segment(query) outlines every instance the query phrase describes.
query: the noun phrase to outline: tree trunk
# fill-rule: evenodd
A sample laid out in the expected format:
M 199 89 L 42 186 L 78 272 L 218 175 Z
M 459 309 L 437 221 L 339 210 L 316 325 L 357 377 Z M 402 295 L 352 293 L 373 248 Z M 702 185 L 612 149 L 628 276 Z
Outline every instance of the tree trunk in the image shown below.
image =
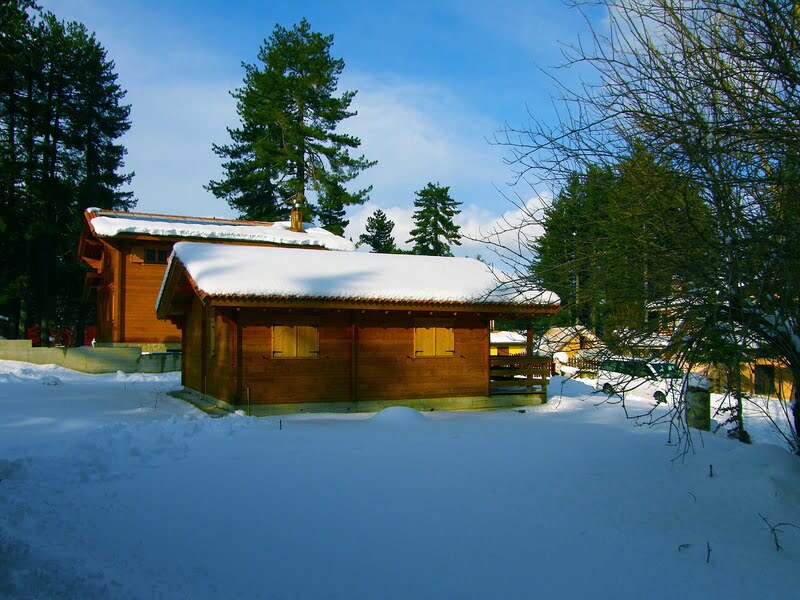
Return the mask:
M 80 347 L 85 344 L 84 333 L 85 335 L 86 314 L 87 310 L 85 302 L 79 301 L 77 309 L 77 316 L 75 326 L 75 330 L 74 347 Z
M 19 305 L 17 327 L 17 335 L 18 339 L 27 339 L 27 324 L 29 308 L 28 305 L 28 296 L 30 292 L 30 284 L 29 275 L 31 268 L 31 240 L 26 238 L 24 244 L 24 249 L 23 264 L 21 270 L 22 273 L 18 299 Z
M 39 284 L 38 286 L 39 298 L 39 317 L 41 344 L 43 346 L 50 346 L 51 312 L 50 284 L 49 286 L 50 257 L 52 252 L 52 241 L 50 235 L 44 234 L 39 239 L 37 244 L 38 248 L 38 263 L 37 267 Z

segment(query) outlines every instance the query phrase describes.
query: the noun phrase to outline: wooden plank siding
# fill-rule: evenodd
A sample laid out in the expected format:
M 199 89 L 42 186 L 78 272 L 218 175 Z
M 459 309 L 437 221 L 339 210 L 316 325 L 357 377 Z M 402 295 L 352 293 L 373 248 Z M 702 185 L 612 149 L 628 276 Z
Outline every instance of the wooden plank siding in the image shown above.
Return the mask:
M 241 346 L 240 355 L 241 365 L 240 402 L 245 403 L 248 387 L 251 403 L 273 403 L 349 401 L 351 397 L 352 333 L 348 313 L 292 314 L 286 311 L 242 311 L 237 321 L 241 331 Z M 318 326 L 319 344 L 319 357 L 278 358 L 272 355 L 272 325 Z
M 97 291 L 96 338 L 98 342 L 109 342 L 114 341 L 115 325 L 115 319 L 117 319 L 118 303 L 117 299 L 118 285 L 115 284 L 117 271 L 119 267 L 119 251 L 107 245 L 103 254 L 102 263 L 103 268 L 100 273 L 100 280 Z
M 170 254 L 175 243 L 184 239 L 136 234 L 126 234 L 118 237 L 95 239 L 96 244 L 102 244 L 102 257 L 84 259 L 94 269 L 101 265 L 99 273 L 100 282 L 96 286 L 96 305 L 97 309 L 96 338 L 97 342 L 138 344 L 145 343 L 181 343 L 181 330 L 168 320 L 159 320 L 156 315 L 155 305 L 166 269 L 166 264 L 145 262 L 145 251 L 149 249 Z M 255 243 L 244 240 L 204 239 L 203 242 L 238 245 L 252 245 Z M 259 246 L 278 247 L 283 245 L 272 243 L 258 243 Z M 324 248 L 308 246 L 303 249 L 324 251 Z
M 489 394 L 489 352 L 487 320 L 474 314 L 444 315 L 452 327 L 454 351 L 453 356 L 414 357 L 414 328 L 420 322 L 409 314 L 378 311 L 321 311 L 316 313 L 285 310 L 253 310 L 211 309 L 195 299 L 187 313 L 183 331 L 184 385 L 233 404 L 266 404 L 363 401 L 485 396 Z M 318 334 L 319 353 L 317 358 L 281 358 L 272 354 L 273 326 L 315 327 Z M 215 320 L 213 348 L 209 341 L 207 324 L 212 313 Z
M 183 363 L 182 374 L 182 385 L 206 393 L 203 384 L 203 368 L 204 364 L 202 334 L 203 306 L 199 299 L 195 297 L 187 310 L 184 324 L 182 346 L 182 359 Z
M 204 369 L 206 376 L 205 385 L 209 394 L 227 402 L 235 401 L 236 391 L 235 383 L 236 363 L 236 324 L 230 319 L 212 308 L 206 307 L 203 313 L 203 353 L 205 362 Z
M 431 325 L 411 315 L 373 311 L 357 314 L 356 321 L 358 325 L 357 400 L 397 400 L 407 398 L 463 397 L 488 395 L 488 321 L 472 314 L 436 315 L 448 319 L 453 328 L 455 353 L 451 356 L 437 356 L 415 357 L 415 326 L 425 327 Z
M 144 247 L 141 243 L 127 242 L 119 247 L 124 257 L 124 272 L 121 278 L 122 300 L 122 330 L 118 342 L 140 343 L 157 341 L 162 342 L 181 342 L 181 332 L 172 322 L 157 320 L 155 313 L 155 305 L 166 268 L 166 264 L 149 264 L 144 262 Z M 163 243 L 150 242 L 145 247 L 171 252 L 172 243 Z

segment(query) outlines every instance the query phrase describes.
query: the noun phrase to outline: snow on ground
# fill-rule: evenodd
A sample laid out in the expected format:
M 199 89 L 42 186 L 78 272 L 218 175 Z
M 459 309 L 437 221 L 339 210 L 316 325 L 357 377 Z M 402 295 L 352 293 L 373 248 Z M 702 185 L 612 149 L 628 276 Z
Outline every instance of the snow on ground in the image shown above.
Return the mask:
M 780 553 L 759 513 L 772 522 L 800 523 L 800 460 L 775 444 L 746 445 L 708 434 L 696 438 L 695 451 L 680 459 L 666 441 L 666 428 L 638 427 L 583 381 L 553 381 L 551 403 L 521 411 L 422 414 L 400 407 L 374 415 L 306 415 L 257 419 L 236 415 L 214 420 L 164 393 L 179 384 L 175 375 L 82 375 L 61 369 L 0 361 L 0 595 L 15 598 L 627 598 L 713 598 L 794 597 L 800 554 L 800 531 L 783 526 Z

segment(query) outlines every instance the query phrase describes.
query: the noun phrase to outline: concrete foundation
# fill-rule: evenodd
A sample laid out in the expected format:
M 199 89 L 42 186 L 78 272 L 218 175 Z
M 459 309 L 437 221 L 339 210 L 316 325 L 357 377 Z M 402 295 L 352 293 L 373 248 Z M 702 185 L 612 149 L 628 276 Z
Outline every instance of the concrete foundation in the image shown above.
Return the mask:
M 412 408 L 422 412 L 441 410 L 447 411 L 486 410 L 504 409 L 542 404 L 544 399 L 541 394 L 529 394 L 490 396 L 417 399 L 346 402 L 328 402 L 267 404 L 261 403 L 248 405 L 244 404 L 233 405 L 185 387 L 182 391 L 172 393 L 173 396 L 184 400 L 193 404 L 202 410 L 215 414 L 223 414 L 239 410 L 251 416 L 267 416 L 303 413 L 343 413 L 376 412 L 388 407 L 401 406 Z
M 128 373 L 140 372 L 145 373 L 157 373 L 181 371 L 181 354 L 178 352 L 142 354 L 141 347 L 109 347 L 49 348 L 32 347 L 31 340 L 0 340 L 0 359 L 27 362 L 35 364 L 53 364 L 78 371 L 89 373 L 105 373 L 121 371 Z
M 96 342 L 94 347 L 101 348 L 138 348 L 144 353 L 161 353 L 181 351 L 181 342 L 167 343 L 120 343 Z

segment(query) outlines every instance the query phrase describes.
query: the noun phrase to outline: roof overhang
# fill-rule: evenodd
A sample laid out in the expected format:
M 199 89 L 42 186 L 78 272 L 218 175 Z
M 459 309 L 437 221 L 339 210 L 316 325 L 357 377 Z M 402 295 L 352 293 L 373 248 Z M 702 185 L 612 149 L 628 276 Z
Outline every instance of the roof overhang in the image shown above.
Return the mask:
M 481 302 L 462 303 L 454 302 L 434 302 L 399 300 L 356 300 L 348 298 L 322 297 L 309 297 L 212 295 L 205 292 L 199 288 L 177 256 L 173 254 L 170 259 L 156 304 L 157 318 L 166 320 L 183 317 L 195 296 L 207 306 L 237 309 L 295 309 L 385 311 L 440 312 L 460 312 L 479 313 L 489 318 L 517 315 L 522 316 L 553 315 L 559 310 L 561 304 Z

